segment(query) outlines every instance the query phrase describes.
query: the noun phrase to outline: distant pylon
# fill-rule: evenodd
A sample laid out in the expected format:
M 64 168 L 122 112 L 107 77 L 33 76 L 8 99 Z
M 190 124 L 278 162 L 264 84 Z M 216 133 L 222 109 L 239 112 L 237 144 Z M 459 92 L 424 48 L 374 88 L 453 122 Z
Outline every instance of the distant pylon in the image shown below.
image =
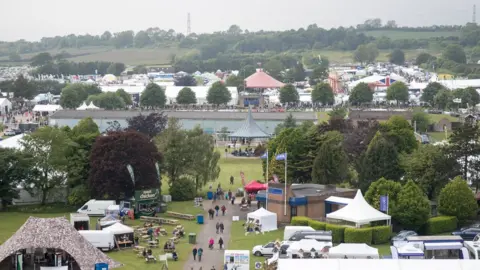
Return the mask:
M 473 5 L 473 9 L 472 20 L 473 23 L 476 23 L 476 5 Z
M 188 13 L 187 20 L 187 36 L 191 34 L 191 22 L 190 13 Z

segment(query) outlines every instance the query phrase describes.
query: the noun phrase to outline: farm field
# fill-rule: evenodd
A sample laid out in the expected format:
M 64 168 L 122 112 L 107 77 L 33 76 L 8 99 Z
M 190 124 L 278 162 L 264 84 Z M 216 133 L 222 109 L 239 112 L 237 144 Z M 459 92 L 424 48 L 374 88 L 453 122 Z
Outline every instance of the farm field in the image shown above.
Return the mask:
M 346 63 L 354 63 L 353 56 L 353 51 L 349 51 L 327 50 L 321 50 L 319 51 L 315 51 L 316 54 L 327 57 L 331 63 L 341 64 Z M 406 59 L 411 60 L 415 59 L 421 53 L 426 51 L 432 54 L 436 53 L 428 50 L 404 50 Z M 391 50 L 381 50 L 378 57 L 377 56 L 377 61 L 382 62 L 388 62 L 389 58 L 389 54 L 391 53 Z
M 365 31 L 364 34 L 368 36 L 376 37 L 380 37 L 384 36 L 394 40 L 397 39 L 424 39 L 440 37 L 451 37 L 451 36 L 455 37 L 460 36 L 461 33 L 458 31 L 439 31 L 421 32 L 394 30 L 375 30 L 371 31 Z

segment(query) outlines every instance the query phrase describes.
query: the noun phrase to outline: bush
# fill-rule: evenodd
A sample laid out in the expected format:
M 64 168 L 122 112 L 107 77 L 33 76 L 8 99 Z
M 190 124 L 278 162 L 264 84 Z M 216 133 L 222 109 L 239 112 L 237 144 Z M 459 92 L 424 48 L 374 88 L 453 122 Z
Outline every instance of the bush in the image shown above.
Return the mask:
M 460 177 L 456 177 L 453 181 L 450 182 L 441 190 L 438 201 L 438 209 L 441 214 L 449 216 L 455 216 L 460 221 L 464 221 L 474 217 L 476 215 L 478 208 L 477 202 L 474 195 L 472 191 L 468 185 L 465 180 Z
M 345 243 L 360 243 L 371 244 L 372 242 L 372 228 L 346 228 L 344 233 L 344 237 Z
M 439 216 L 428 219 L 427 222 L 424 227 L 424 233 L 427 235 L 434 235 L 449 232 L 456 230 L 457 226 L 457 218 L 453 216 Z
M 344 232 L 346 227 L 338 225 L 330 224 L 326 224 L 326 226 L 325 230 L 328 231 L 332 231 L 333 242 L 338 243 L 340 243 L 344 241 Z
M 309 221 L 311 221 L 311 219 L 307 217 L 303 216 L 296 216 L 291 219 L 291 223 L 290 224 L 294 226 L 309 226 Z
M 172 197 L 172 201 L 184 201 L 193 200 L 195 197 L 196 193 L 195 186 L 194 182 L 187 178 L 186 178 L 180 177 L 182 178 L 178 178 L 174 183 L 173 182 L 170 188 L 170 194 Z
M 390 226 L 375 226 L 377 227 L 372 227 L 372 240 L 373 244 L 381 244 L 388 243 L 390 239 L 392 230 Z
M 326 228 L 327 223 L 326 225 L 326 223 L 314 220 L 309 220 L 308 222 L 308 226 L 309 226 L 316 230 L 325 230 Z

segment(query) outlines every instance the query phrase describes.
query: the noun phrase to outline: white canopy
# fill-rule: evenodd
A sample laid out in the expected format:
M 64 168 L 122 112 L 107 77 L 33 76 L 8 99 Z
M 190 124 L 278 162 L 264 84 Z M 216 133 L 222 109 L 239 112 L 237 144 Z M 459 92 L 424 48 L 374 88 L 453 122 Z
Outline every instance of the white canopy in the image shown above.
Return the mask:
M 354 199 L 350 203 L 344 207 L 332 213 L 326 214 L 327 218 L 337 219 L 346 221 L 354 223 L 358 226 L 363 224 L 367 224 L 374 221 L 389 220 L 391 219 L 391 216 L 379 211 L 373 207 L 368 204 L 364 198 L 360 190 L 358 190 L 356 195 Z
M 419 257 L 417 256 L 423 257 L 424 255 L 424 251 L 410 244 L 407 244 L 397 248 L 397 252 L 398 256 L 405 256 L 412 257 L 412 256 Z
M 34 112 L 54 112 L 58 110 L 60 110 L 63 108 L 59 105 L 48 104 L 46 105 L 35 105 L 33 109 Z
M 84 101 L 83 104 L 76 109 L 77 110 L 86 110 L 88 107 L 86 103 Z
M 118 222 L 108 227 L 103 229 L 103 231 L 111 232 L 116 235 L 121 234 L 125 234 L 134 233 L 134 230 L 131 228 Z
M 8 148 L 12 149 L 21 150 L 23 147 L 21 143 L 22 139 L 25 135 L 23 132 L 22 134 L 16 135 L 0 141 L 0 148 Z
M 362 243 L 362 244 L 343 243 L 339 245 L 331 248 L 330 247 L 329 254 L 330 258 L 342 258 L 347 257 L 348 259 L 363 258 L 369 258 L 367 257 L 378 259 L 379 257 L 378 249 L 371 247 L 366 244 Z
M 428 269 L 443 270 L 475 270 L 480 268 L 480 260 L 450 260 L 446 259 L 442 260 L 377 260 L 359 259 L 353 260 L 331 259 L 279 259 L 278 262 L 278 270 L 289 270 L 293 269 L 310 270 L 324 269 L 333 270 L 350 270 L 354 269 L 363 270 L 424 270 Z
M 314 239 L 301 239 L 303 240 L 293 242 L 288 248 L 287 250 L 287 254 L 291 257 L 292 254 L 298 254 L 300 249 L 302 249 L 304 253 L 305 252 L 310 252 L 312 248 L 319 252 L 327 246 L 332 248 L 332 243 L 322 242 L 320 242 Z
M 94 105 L 92 101 L 86 108 L 88 110 L 96 110 L 100 109 L 100 108 Z
M 254 212 L 248 213 L 247 216 L 247 220 L 252 221 L 260 220 L 259 221 L 260 226 L 261 224 L 261 230 L 264 232 L 277 230 L 277 217 L 276 213 L 271 212 L 267 210 L 262 207 Z

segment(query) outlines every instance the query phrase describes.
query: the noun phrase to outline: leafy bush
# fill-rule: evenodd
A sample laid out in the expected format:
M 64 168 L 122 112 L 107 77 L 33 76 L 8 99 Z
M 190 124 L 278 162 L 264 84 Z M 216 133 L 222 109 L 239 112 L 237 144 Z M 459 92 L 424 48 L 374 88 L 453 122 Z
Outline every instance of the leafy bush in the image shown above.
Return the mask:
M 195 186 L 194 182 L 187 178 L 181 177 L 174 182 L 172 184 L 170 188 L 170 194 L 172 197 L 172 201 L 184 201 L 193 200 L 195 197 L 196 193 Z
M 388 243 L 390 239 L 391 235 L 391 227 L 389 226 L 378 226 L 370 228 L 372 229 L 372 240 L 373 244 L 381 244 Z
M 464 221 L 475 216 L 478 210 L 478 206 L 472 191 L 468 186 L 465 180 L 464 181 L 461 177 L 457 177 L 445 186 L 441 191 L 439 197 L 439 204 L 438 209 L 441 214 L 451 216 L 455 216 L 460 221 Z
M 345 243 L 360 243 L 371 244 L 372 242 L 372 228 L 346 228 L 344 234 L 344 239 Z
M 416 230 L 420 228 L 425 224 L 429 217 L 430 213 L 430 204 L 427 197 L 424 193 L 413 181 L 409 180 L 403 187 L 398 196 L 396 208 L 394 215 L 394 218 L 403 225 L 404 228 L 409 229 Z
M 314 220 L 309 220 L 308 222 L 308 226 L 309 226 L 316 230 L 325 230 L 326 228 L 327 223 L 326 225 L 326 223 Z
M 333 242 L 338 243 L 340 243 L 344 241 L 344 232 L 346 227 L 338 225 L 330 224 L 326 224 L 326 226 L 325 230 L 328 231 L 332 231 Z
M 89 191 L 86 187 L 85 185 L 79 185 L 71 190 L 70 194 L 68 196 L 68 204 L 74 206 L 80 206 L 90 199 L 90 195 Z
M 309 222 L 312 220 L 310 218 L 303 216 L 296 216 L 291 219 L 291 223 L 290 224 L 294 226 L 309 226 Z
M 428 235 L 434 235 L 454 231 L 457 227 L 457 218 L 453 216 L 439 216 L 428 219 L 427 222 L 424 227 L 424 233 Z

